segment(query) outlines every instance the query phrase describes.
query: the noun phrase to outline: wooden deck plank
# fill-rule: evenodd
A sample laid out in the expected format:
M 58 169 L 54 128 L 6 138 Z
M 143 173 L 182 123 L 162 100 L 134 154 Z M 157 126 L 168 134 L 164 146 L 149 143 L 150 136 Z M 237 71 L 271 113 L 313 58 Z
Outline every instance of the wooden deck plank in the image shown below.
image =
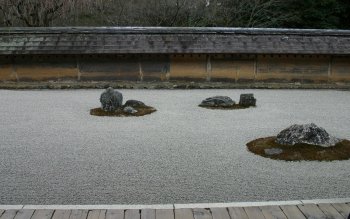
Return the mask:
M 215 219 L 230 219 L 230 218 L 227 208 L 211 208 L 212 218 Z
M 244 209 L 249 219 L 265 219 L 265 218 L 260 208 L 258 207 L 245 207 Z
M 193 214 L 192 209 L 176 209 L 175 212 L 175 219 L 194 219 L 194 218 Z
M 156 219 L 156 216 L 155 209 L 142 209 L 141 214 L 141 219 Z
M 348 217 L 350 213 L 350 206 L 344 203 L 338 203 L 336 204 L 332 204 L 332 205 L 343 217 L 348 218 Z
M 259 208 L 262 210 L 263 214 L 264 215 L 266 219 L 287 219 L 287 218 L 279 206 L 263 206 Z
M 76 209 L 78 210 L 72 210 L 70 215 L 69 219 L 86 219 L 88 214 L 88 210 L 80 210 Z
M 306 219 L 302 212 L 301 212 L 299 208 L 296 207 L 298 206 L 292 205 L 286 205 L 284 206 L 280 206 L 281 209 L 288 219 Z
M 321 210 L 326 216 L 327 218 L 340 219 L 344 219 L 344 217 L 330 204 L 318 204 L 318 206 Z
M 7 210 L 1 215 L 0 219 L 13 219 L 15 216 L 17 212 L 17 210 Z
M 87 219 L 105 219 L 106 217 L 106 211 L 108 210 L 92 209 L 94 210 L 90 210 L 88 214 Z
M 193 208 L 193 213 L 194 219 L 212 219 L 212 216 L 209 210 L 205 209 L 195 208 L 194 210 Z
M 320 210 L 316 204 L 306 204 L 304 205 L 297 205 L 297 206 L 302 212 L 306 217 L 307 218 L 322 219 L 326 219 L 326 215 Z
M 0 209 L 0 218 L 1 216 L 5 211 L 5 210 Z
M 18 211 L 15 217 L 15 219 L 30 219 L 32 216 L 34 212 L 34 210 L 24 210 L 22 209 Z
M 34 214 L 32 215 L 31 219 L 51 219 L 52 216 L 54 212 L 54 210 L 35 210 Z
M 55 210 L 54 214 L 53 215 L 52 219 L 69 219 L 71 212 L 71 210 Z
M 249 219 L 246 213 L 242 207 L 231 207 L 233 208 L 228 208 L 228 209 L 231 219 Z
M 124 219 L 124 210 L 115 210 L 109 209 L 111 210 L 107 210 L 106 215 L 106 219 Z
M 125 211 L 125 219 L 140 219 L 140 210 L 136 209 L 129 209 Z
M 171 209 L 157 209 L 156 212 L 156 219 L 174 219 L 174 211 Z

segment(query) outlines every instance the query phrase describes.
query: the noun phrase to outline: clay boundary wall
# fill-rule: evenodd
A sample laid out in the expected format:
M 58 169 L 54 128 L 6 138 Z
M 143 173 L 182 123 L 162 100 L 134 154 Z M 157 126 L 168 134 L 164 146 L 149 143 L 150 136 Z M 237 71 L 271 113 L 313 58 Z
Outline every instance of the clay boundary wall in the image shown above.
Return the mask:
M 176 81 L 217 82 L 234 82 L 238 83 L 251 82 L 285 82 L 318 83 L 341 82 L 350 82 L 350 56 L 320 55 L 290 55 L 268 54 L 264 55 L 248 54 L 178 54 L 174 55 L 162 54 L 140 54 L 110 55 L 101 54 L 97 55 L 0 55 L 0 82 L 60 81 Z

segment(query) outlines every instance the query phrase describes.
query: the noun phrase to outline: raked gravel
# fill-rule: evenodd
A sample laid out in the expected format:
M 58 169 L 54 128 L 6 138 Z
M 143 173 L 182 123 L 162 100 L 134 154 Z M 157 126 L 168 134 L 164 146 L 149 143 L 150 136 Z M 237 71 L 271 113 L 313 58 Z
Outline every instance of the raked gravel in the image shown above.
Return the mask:
M 350 91 L 321 90 L 121 90 L 125 99 L 138 99 L 159 110 L 153 114 L 137 118 L 112 118 L 89 116 L 89 110 L 99 106 L 99 97 L 103 90 L 14 91 L 0 90 L 0 204 L 151 204 L 291 200 L 350 197 L 350 161 L 322 162 L 289 162 L 272 160 L 257 156 L 247 151 L 246 143 L 257 138 L 275 135 L 281 130 L 295 123 L 315 123 L 337 137 L 350 139 Z M 226 111 L 201 108 L 197 106 L 204 98 L 217 95 L 228 95 L 237 102 L 240 94 L 254 92 L 257 102 L 257 107 L 244 110 Z

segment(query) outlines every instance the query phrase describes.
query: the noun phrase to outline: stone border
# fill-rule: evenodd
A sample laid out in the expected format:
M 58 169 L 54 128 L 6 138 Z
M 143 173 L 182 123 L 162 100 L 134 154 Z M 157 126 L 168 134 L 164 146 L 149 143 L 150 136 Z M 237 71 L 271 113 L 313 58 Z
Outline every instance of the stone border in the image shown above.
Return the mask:
M 334 203 L 350 203 L 350 198 L 339 198 L 335 199 L 321 199 L 305 200 L 283 201 L 277 201 L 255 202 L 243 202 L 221 203 L 208 203 L 186 204 L 174 204 L 152 205 L 0 205 L 0 209 L 7 210 L 34 209 L 60 209 L 64 210 L 85 209 L 173 209 L 196 208 L 217 208 L 240 207 L 245 207 L 268 206 L 294 205 L 311 204 Z

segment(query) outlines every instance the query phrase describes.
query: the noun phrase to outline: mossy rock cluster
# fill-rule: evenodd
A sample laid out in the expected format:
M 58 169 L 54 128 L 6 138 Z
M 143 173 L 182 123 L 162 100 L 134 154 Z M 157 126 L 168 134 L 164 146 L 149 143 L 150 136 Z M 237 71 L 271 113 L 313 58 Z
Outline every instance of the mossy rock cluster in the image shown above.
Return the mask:
M 256 105 L 256 99 L 255 99 L 253 94 L 241 94 L 240 96 L 240 100 L 238 104 L 229 97 L 227 96 L 215 96 L 204 99 L 198 106 L 201 107 L 209 109 L 230 110 L 245 109 L 251 107 L 255 107 Z
M 96 116 L 120 117 L 137 117 L 142 116 L 153 113 L 157 110 L 150 106 L 145 105 L 143 102 L 136 100 L 128 100 L 123 106 L 123 94 L 119 92 L 114 90 L 112 87 L 108 87 L 100 96 L 101 108 L 95 108 L 90 110 L 90 114 Z
M 140 107 L 134 107 L 135 111 L 136 110 L 138 111 L 135 113 L 129 113 L 124 111 L 123 108 L 119 108 L 114 111 L 105 111 L 101 108 L 95 108 L 90 110 L 90 114 L 96 116 L 100 116 L 119 117 L 137 117 L 147 115 L 157 111 L 156 110 L 156 109 L 152 107 L 148 106 L 144 106 Z
M 342 140 L 333 146 L 329 147 L 324 147 L 320 146 L 301 143 L 293 145 L 283 145 L 276 142 L 276 136 L 271 137 L 261 138 L 252 141 L 247 144 L 248 150 L 260 156 L 277 160 L 294 161 L 327 161 L 342 160 L 346 160 L 350 159 L 350 140 Z

